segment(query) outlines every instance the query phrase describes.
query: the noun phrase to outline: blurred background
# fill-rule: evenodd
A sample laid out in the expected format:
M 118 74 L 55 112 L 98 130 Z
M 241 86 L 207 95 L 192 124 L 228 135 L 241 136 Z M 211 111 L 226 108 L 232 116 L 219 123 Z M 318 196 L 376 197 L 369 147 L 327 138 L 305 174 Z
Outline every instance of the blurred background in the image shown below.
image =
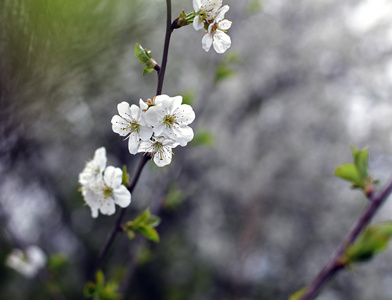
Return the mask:
M 201 48 L 202 33 L 189 26 L 173 32 L 163 93 L 182 96 L 195 108 L 197 118 L 193 125 L 197 138 L 185 148 L 177 147 L 172 164 L 164 169 L 148 163 L 133 194 L 125 220 L 132 219 L 148 206 L 155 207 L 161 202 L 160 243 L 129 241 L 125 235 L 119 236 L 102 267 L 108 279 L 130 278 L 125 299 L 183 300 L 218 299 L 286 299 L 290 294 L 309 283 L 327 261 L 367 205 L 363 195 L 332 175 L 338 164 L 351 161 L 351 146 L 370 147 L 370 165 L 374 176 L 385 183 L 392 175 L 392 105 L 392 1 L 383 0 L 223 0 L 231 7 L 225 18 L 234 22 L 230 31 L 232 46 L 223 56 Z M 51 299 L 50 289 L 59 289 L 66 299 L 82 299 L 83 288 L 98 252 L 112 228 L 116 216 L 101 216 L 93 220 L 78 191 L 78 175 L 98 147 L 107 147 L 109 165 L 120 167 L 125 163 L 132 177 L 141 155 L 129 155 L 126 142 L 111 130 L 111 119 L 119 102 L 137 103 L 155 95 L 157 74 L 142 75 L 142 66 L 132 54 L 136 42 L 150 50 L 160 64 L 165 30 L 166 5 L 164 0 L 66 0 L 1 0 L 0 5 L 0 223 L 0 299 Z M 387 251 L 372 261 L 337 275 L 318 298 L 324 300 L 353 299 L 392 299 L 392 251 Z M 51 285 L 37 278 L 27 279 L 2 263 L 13 248 L 33 244 L 38 245 L 50 256 L 60 257 Z M 182 10 L 192 12 L 192 1 L 172 0 L 173 18 Z M 377 215 L 376 220 L 391 220 L 392 204 L 388 202 Z

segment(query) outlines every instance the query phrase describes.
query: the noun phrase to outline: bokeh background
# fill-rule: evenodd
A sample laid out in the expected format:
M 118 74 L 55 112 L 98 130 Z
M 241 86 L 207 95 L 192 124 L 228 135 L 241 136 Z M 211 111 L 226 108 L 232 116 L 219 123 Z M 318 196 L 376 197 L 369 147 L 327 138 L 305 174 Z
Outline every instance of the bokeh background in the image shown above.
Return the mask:
M 223 0 L 231 7 L 226 17 L 234 22 L 230 31 L 233 46 L 225 54 L 207 53 L 201 48 L 202 33 L 189 26 L 173 32 L 166 77 L 163 92 L 172 96 L 181 94 L 194 106 L 197 118 L 193 126 L 198 138 L 185 148 L 176 148 L 172 164 L 162 169 L 148 163 L 133 194 L 126 217 L 129 221 L 148 206 L 155 208 L 161 203 L 160 244 L 129 240 L 125 236 L 118 237 L 103 266 L 107 279 L 119 280 L 127 275 L 130 279 L 124 299 L 182 300 L 219 299 L 286 299 L 293 292 L 309 283 L 327 261 L 368 203 L 360 192 L 350 190 L 349 185 L 333 176 L 335 166 L 352 160 L 350 146 L 370 147 L 370 165 L 374 176 L 385 183 L 392 175 L 392 87 L 392 2 L 385 0 Z M 8 253 L 17 246 L 37 244 L 49 255 L 61 255 L 65 260 L 56 274 L 51 274 L 65 299 L 83 299 L 82 291 L 97 254 L 113 225 L 116 216 L 101 216 L 93 220 L 78 191 L 78 175 L 98 147 L 106 146 L 109 165 L 120 166 L 126 164 L 132 176 L 140 157 L 128 154 L 126 142 L 111 130 L 110 121 L 120 101 L 138 104 L 139 99 L 153 98 L 156 87 L 156 74 L 142 75 L 142 66 L 132 54 L 136 42 L 151 50 L 155 59 L 160 63 L 165 29 L 165 1 L 161 0 L 57 0 L 1 0 L 0 8 L 0 299 L 53 299 L 48 290 L 55 289 L 40 278 L 27 279 L 3 264 Z M 318 297 L 324 300 L 355 299 L 392 299 L 392 251 L 387 251 L 370 262 L 340 273 Z M 173 0 L 173 17 L 183 9 L 189 13 L 192 9 L 191 0 Z M 387 203 L 377 215 L 376 220 L 391 220 L 392 205 Z

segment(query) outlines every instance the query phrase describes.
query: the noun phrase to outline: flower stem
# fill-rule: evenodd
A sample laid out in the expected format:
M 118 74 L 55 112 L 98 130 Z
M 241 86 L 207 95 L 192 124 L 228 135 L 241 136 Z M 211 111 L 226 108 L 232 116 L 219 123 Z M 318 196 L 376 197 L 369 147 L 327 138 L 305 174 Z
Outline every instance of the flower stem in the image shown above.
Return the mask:
M 171 0 L 166 0 L 167 11 L 166 30 L 164 45 L 162 60 L 161 66 L 159 71 L 158 72 L 158 81 L 157 86 L 156 95 L 160 95 L 162 94 L 162 90 L 165 73 L 168 58 L 168 54 L 171 35 L 174 29 L 174 26 L 172 26 L 171 19 L 172 18 L 171 13 Z
M 370 194 L 368 198 L 369 198 L 370 202 L 368 206 L 362 215 L 359 219 L 354 227 L 340 246 L 333 257 L 325 266 L 307 289 L 305 293 L 299 300 L 309 300 L 314 298 L 325 284 L 332 278 L 334 274 L 343 269 L 344 269 L 345 265 L 341 261 L 342 256 L 344 253 L 345 249 L 355 241 L 363 230 L 364 230 L 375 214 L 391 193 L 392 191 L 392 180 L 376 197 L 374 194 Z

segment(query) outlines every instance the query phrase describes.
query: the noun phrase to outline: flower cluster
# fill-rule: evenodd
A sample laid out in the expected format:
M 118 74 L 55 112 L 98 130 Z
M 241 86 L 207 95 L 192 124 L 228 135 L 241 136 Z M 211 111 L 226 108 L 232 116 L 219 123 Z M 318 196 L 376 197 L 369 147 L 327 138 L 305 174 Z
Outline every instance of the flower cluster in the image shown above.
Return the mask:
M 30 278 L 36 275 L 39 271 L 39 270 L 45 266 L 47 259 L 45 254 L 39 247 L 35 246 L 28 246 L 25 250 L 17 249 L 13 249 L 11 253 L 8 256 L 6 260 L 6 264 L 26 277 Z
M 195 118 L 195 114 L 191 106 L 186 104 L 182 104 L 182 96 L 171 97 L 164 95 L 160 95 L 146 101 L 140 100 L 140 107 L 134 104 L 130 106 L 127 102 L 123 102 L 117 105 L 119 115 L 114 115 L 111 121 L 113 131 L 128 140 L 128 149 L 131 154 L 142 153 L 151 153 L 153 159 L 157 166 L 161 167 L 170 164 L 172 157 L 172 149 L 179 145 L 184 146 L 193 139 L 194 134 L 192 129 L 188 125 L 192 123 Z
M 212 45 L 217 53 L 224 53 L 231 45 L 231 39 L 229 35 L 227 35 L 227 31 L 231 26 L 232 22 L 224 18 L 225 13 L 229 10 L 229 5 L 222 6 L 222 0 L 193 0 L 193 7 L 195 12 L 195 16 L 193 20 L 193 27 L 197 30 L 205 28 L 206 32 L 202 39 L 202 46 L 205 51 L 209 51 Z
M 94 158 L 86 163 L 84 170 L 79 175 L 79 182 L 81 185 L 81 192 L 87 205 L 91 208 L 92 217 L 96 218 L 98 215 L 98 211 L 105 215 L 111 215 L 115 213 L 115 203 L 121 207 L 127 207 L 131 201 L 131 194 L 128 190 L 122 183 L 123 171 L 119 168 L 111 166 L 106 167 L 107 160 L 105 147 L 101 147 L 95 151 Z

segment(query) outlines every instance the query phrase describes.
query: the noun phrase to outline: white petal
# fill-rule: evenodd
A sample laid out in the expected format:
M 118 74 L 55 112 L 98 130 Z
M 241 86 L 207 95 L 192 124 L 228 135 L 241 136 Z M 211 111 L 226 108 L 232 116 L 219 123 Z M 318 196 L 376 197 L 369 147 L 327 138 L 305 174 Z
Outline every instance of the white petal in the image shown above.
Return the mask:
M 106 149 L 103 147 L 99 148 L 95 151 L 94 157 L 93 159 L 95 163 L 99 165 L 100 169 L 102 170 L 105 168 L 107 160 L 106 153 Z
M 170 113 L 172 114 L 177 108 L 181 106 L 183 100 L 182 96 L 174 96 L 176 97 L 172 97 L 171 100 L 172 101 L 171 106 L 172 108 Z
M 185 126 L 190 124 L 194 121 L 195 117 L 195 114 L 191 106 L 186 104 L 184 104 L 180 106 L 176 112 L 176 123 L 177 123 L 181 126 Z
M 149 140 L 151 137 L 153 133 L 153 129 L 151 127 L 145 126 L 141 126 L 140 129 L 140 133 L 139 131 L 140 137 L 141 139 L 145 141 L 145 140 Z
M 150 141 L 142 141 L 139 146 L 138 151 L 138 153 L 144 152 L 143 153 L 147 152 L 151 152 L 152 148 L 153 142 L 149 140 Z
M 228 5 L 224 5 L 226 6 L 221 7 L 217 13 L 216 18 L 215 16 L 215 21 L 213 22 L 217 22 L 216 23 L 223 19 L 224 19 L 224 17 L 225 13 L 229 10 L 229 6 Z
M 111 215 L 115 213 L 115 205 L 113 201 L 112 200 L 108 200 L 103 203 L 103 204 L 100 208 L 100 212 L 105 215 Z
M 132 104 L 130 108 L 130 116 L 131 116 L 133 120 L 138 121 L 141 117 L 141 111 L 139 107 L 134 104 Z
M 113 116 L 111 121 L 112 125 L 112 130 L 122 136 L 124 136 L 130 133 L 130 131 L 129 129 L 125 129 L 129 126 L 129 122 L 128 122 L 123 118 L 117 115 Z
M 218 28 L 223 30 L 227 30 L 231 27 L 232 23 L 232 22 L 226 19 L 222 20 L 218 23 Z
M 122 171 L 120 168 L 116 168 L 112 166 L 108 166 L 105 170 L 104 175 L 104 180 L 105 182 L 109 187 L 116 188 L 121 185 L 123 172 Z
M 199 17 L 201 16 L 195 16 L 194 20 L 193 21 L 193 25 L 194 29 L 198 31 L 199 30 L 203 28 L 204 28 L 204 23 L 203 23 L 201 18 Z
M 130 112 L 129 108 L 129 104 L 126 102 L 122 102 L 118 104 L 117 107 L 119 114 L 121 117 L 129 119 Z
M 153 126 L 159 124 L 159 120 L 161 119 L 161 115 L 162 115 L 160 106 L 153 106 L 148 109 L 148 110 L 144 115 L 144 120 L 149 124 Z
M 172 159 L 172 152 L 170 147 L 169 150 L 163 150 L 160 152 L 155 154 L 153 159 L 157 166 L 162 167 L 167 165 L 170 164 L 170 163 Z
M 216 16 L 222 4 L 222 0 L 206 0 L 204 4 L 202 5 L 204 8 L 208 13 L 207 19 L 210 20 L 214 19 Z
M 148 108 L 148 104 L 141 99 L 139 101 L 139 105 L 141 109 L 142 110 L 146 111 Z
M 216 52 L 220 54 L 225 52 L 231 45 L 231 40 L 230 36 L 225 33 L 221 31 L 217 30 L 217 31 L 214 36 L 213 46 Z
M 130 134 L 128 138 L 128 147 L 130 154 L 136 154 L 137 152 L 138 147 L 140 142 L 140 135 L 134 132 Z
M 113 191 L 114 195 L 114 202 L 121 207 L 128 207 L 131 202 L 131 194 L 127 188 L 123 185 L 120 186 L 120 187 Z
M 202 3 L 202 0 L 193 0 L 193 8 L 195 12 L 199 11 L 201 7 Z
M 207 33 L 203 36 L 202 41 L 202 48 L 207 52 L 208 52 L 211 46 L 213 41 L 212 34 L 208 33 Z
M 189 142 L 193 139 L 194 135 L 193 129 L 190 127 L 187 126 L 182 128 L 180 127 L 175 127 L 173 128 L 174 136 L 172 136 L 172 139 L 178 142 L 182 146 L 186 146 L 188 142 Z

